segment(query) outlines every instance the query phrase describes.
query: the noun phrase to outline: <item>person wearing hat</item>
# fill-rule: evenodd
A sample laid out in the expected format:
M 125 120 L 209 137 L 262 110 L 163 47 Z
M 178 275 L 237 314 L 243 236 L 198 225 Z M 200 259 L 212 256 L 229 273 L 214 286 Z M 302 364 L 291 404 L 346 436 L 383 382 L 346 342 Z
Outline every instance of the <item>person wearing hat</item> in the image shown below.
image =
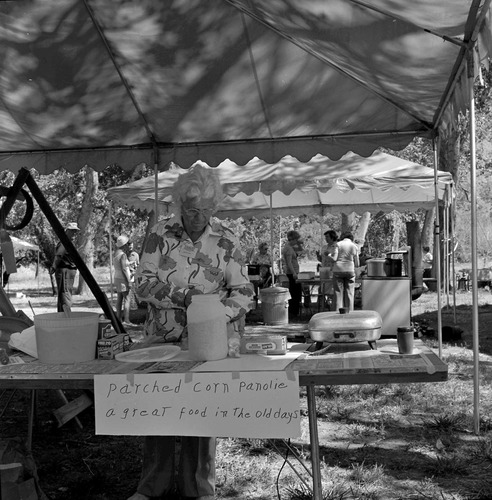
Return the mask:
M 73 287 L 77 269 L 75 264 L 71 256 L 60 241 L 56 247 L 54 260 L 50 272 L 55 275 L 57 286 L 57 312 L 71 311 Z M 73 241 L 74 237 L 80 231 L 76 222 L 69 222 L 64 229 L 69 239 Z
M 130 313 L 130 300 L 131 278 L 130 266 L 127 255 L 129 248 L 129 237 L 124 234 L 117 237 L 116 244 L 117 249 L 114 255 L 113 262 L 115 273 L 114 278 L 114 282 L 117 292 L 116 311 L 117 318 L 123 321 L 124 326 L 130 326 L 131 324 L 129 315 Z

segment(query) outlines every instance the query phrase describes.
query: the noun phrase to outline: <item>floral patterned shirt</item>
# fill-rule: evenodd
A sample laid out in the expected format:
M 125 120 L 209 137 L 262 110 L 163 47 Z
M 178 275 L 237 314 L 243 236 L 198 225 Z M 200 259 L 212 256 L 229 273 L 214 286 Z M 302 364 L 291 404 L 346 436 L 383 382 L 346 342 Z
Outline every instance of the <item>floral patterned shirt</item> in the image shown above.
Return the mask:
M 138 298 L 148 304 L 148 312 L 145 327 L 146 335 L 162 336 L 166 342 L 174 342 L 187 335 L 185 298 L 190 289 L 195 288 L 206 294 L 217 293 L 226 308 L 226 314 L 230 322 L 228 329 L 238 329 L 238 322 L 250 309 L 254 292 L 247 273 L 247 268 L 238 241 L 231 231 L 219 223 L 211 220 L 199 239 L 194 244 L 185 231 L 180 217 L 174 216 L 160 222 L 152 228 L 136 274 L 136 293 Z

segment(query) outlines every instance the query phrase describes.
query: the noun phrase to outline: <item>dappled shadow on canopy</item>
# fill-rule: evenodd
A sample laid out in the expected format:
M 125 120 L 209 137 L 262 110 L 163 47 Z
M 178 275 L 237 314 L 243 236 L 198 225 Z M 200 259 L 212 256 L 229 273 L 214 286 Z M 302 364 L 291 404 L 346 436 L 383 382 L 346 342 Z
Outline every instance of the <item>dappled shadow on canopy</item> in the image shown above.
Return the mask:
M 207 2 L 107 2 L 103 0 L 22 0 L 0 3 L 2 75 L 0 83 L 0 169 L 36 168 L 44 174 L 62 166 L 72 172 L 87 164 L 99 170 L 116 162 L 129 170 L 142 161 L 154 163 L 153 150 L 158 150 L 162 169 L 171 160 L 186 168 L 198 158 L 213 166 L 228 158 L 242 165 L 255 156 L 271 163 L 288 154 L 306 162 L 318 152 L 336 160 L 350 150 L 367 157 L 379 146 L 402 150 L 414 136 L 431 136 L 438 130 L 444 135 L 466 103 L 465 64 L 467 51 L 473 51 L 474 29 L 480 33 L 475 59 L 487 57 L 490 39 L 489 23 L 481 23 L 486 7 L 476 0 L 432 0 L 410 4 L 407 0 L 380 0 L 369 5 L 339 0 L 293 3 L 253 0 L 211 0 Z

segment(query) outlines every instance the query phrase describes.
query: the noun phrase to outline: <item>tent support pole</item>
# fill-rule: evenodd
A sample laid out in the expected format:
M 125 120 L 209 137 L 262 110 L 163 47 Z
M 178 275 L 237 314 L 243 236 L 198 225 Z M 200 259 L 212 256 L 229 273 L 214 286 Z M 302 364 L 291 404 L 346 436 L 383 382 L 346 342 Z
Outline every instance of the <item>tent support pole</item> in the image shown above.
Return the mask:
M 434 158 L 434 176 L 435 198 L 435 202 L 436 206 L 435 210 L 434 241 L 434 256 L 436 273 L 437 308 L 438 313 L 437 318 L 437 331 L 439 351 L 439 357 L 442 358 L 442 317 L 441 294 L 441 268 L 440 245 L 439 207 L 438 178 L 437 179 L 438 163 L 438 145 L 436 139 L 433 140 Z
M 446 298 L 446 308 L 450 307 L 449 281 L 449 226 L 448 228 L 449 220 L 449 215 L 448 210 L 446 205 L 444 203 L 443 208 L 443 216 L 444 226 L 443 230 L 444 240 L 444 287 Z
M 109 206 L 109 233 L 108 238 L 109 260 L 109 264 L 110 286 L 110 290 L 111 304 L 114 305 L 114 290 L 113 267 L 113 259 L 112 236 L 113 231 L 112 226 L 112 208 L 114 202 L 110 201 Z
M 159 181 L 158 177 L 159 169 L 159 149 L 155 144 L 153 149 L 154 155 L 154 175 L 155 179 L 154 186 L 154 203 L 155 223 L 157 223 L 159 219 L 159 206 L 158 191 Z
M 471 204 L 471 252 L 472 274 L 472 320 L 473 338 L 474 384 L 474 433 L 479 436 L 480 430 L 479 399 L 479 342 L 478 319 L 478 294 L 477 271 L 478 266 L 477 251 L 477 205 L 476 182 L 476 151 L 475 118 L 474 93 L 474 68 L 473 51 L 468 52 L 467 68 L 469 99 L 470 144 L 470 182 Z
M 281 273 L 282 275 L 282 216 L 279 216 L 279 234 L 278 238 L 279 252 L 279 259 L 278 263 L 279 275 L 279 278 Z M 280 286 L 280 281 L 279 284 Z
M 271 286 L 273 286 L 275 282 L 275 272 L 274 263 L 275 259 L 274 254 L 274 246 L 273 223 L 273 197 L 271 193 L 270 196 L 270 242 L 271 268 L 271 273 L 272 277 L 271 282 Z
M 453 299 L 453 312 L 454 324 L 456 324 L 456 284 L 457 286 L 455 263 L 455 253 L 457 246 L 455 243 L 455 236 L 454 217 L 456 207 L 455 206 L 453 184 L 451 184 L 448 192 L 448 188 L 446 191 L 447 195 L 449 195 L 451 209 L 450 210 L 451 217 L 450 217 L 452 245 L 451 251 L 452 255 L 452 281 L 453 289 L 452 287 Z
M 37 255 L 37 294 L 39 297 L 40 293 L 40 251 L 38 248 Z

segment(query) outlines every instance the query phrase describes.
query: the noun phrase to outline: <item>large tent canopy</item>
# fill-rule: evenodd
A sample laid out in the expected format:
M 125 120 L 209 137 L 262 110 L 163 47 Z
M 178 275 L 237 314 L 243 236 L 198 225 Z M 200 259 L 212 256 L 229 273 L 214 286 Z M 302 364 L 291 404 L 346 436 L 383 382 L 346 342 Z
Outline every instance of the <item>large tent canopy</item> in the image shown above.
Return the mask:
M 435 183 L 437 179 L 438 195 L 441 200 L 450 194 L 447 188 L 452 182 L 450 173 L 444 172 L 434 173 L 433 169 L 383 153 L 378 152 L 367 159 L 349 152 L 337 162 L 318 154 L 305 164 L 288 155 L 275 164 L 267 164 L 256 157 L 242 167 L 228 160 L 221 163 L 214 170 L 220 178 L 226 196 L 219 212 L 219 217 L 255 217 L 267 216 L 272 213 L 280 215 L 304 214 L 349 213 L 354 212 L 428 209 L 435 207 Z M 122 186 L 111 188 L 107 191 L 108 196 L 114 203 L 152 211 L 155 207 L 156 186 L 154 177 L 147 177 Z M 179 175 L 187 171 L 174 164 L 169 171 L 160 173 L 158 177 L 157 194 L 161 213 L 171 212 L 173 185 Z
M 379 147 L 401 150 L 415 137 L 444 138 L 457 123 L 458 114 L 470 107 L 474 77 L 490 55 L 492 46 L 490 0 L 206 0 L 120 0 L 18 0 L 0 1 L 0 170 L 36 169 L 42 175 L 63 167 L 72 173 L 87 165 L 99 170 L 115 163 L 129 170 L 142 161 L 164 171 L 172 161 L 186 169 L 199 159 L 214 167 L 227 158 L 242 166 L 255 157 L 273 164 L 288 154 L 305 163 L 318 154 L 337 160 L 350 151 L 368 157 Z M 475 208 L 477 196 L 472 188 L 472 269 L 477 269 Z M 474 320 L 474 351 L 476 388 L 478 377 L 478 329 Z M 478 318 L 478 297 L 474 284 L 474 319 Z M 473 397 L 478 408 L 478 388 Z M 474 422 L 478 430 L 478 411 Z M 470 164 L 474 172 L 474 154 Z
M 186 1 L 19 0 L 0 3 L 0 168 L 15 172 L 23 166 L 45 174 L 61 167 L 73 172 L 87 164 L 99 170 L 116 163 L 129 170 L 142 161 L 165 169 L 171 160 L 185 168 L 200 159 L 215 167 L 226 158 L 243 165 L 254 157 L 273 163 L 288 154 L 304 162 L 318 153 L 337 160 L 350 150 L 368 157 L 379 147 L 401 150 L 416 136 L 445 136 L 467 104 L 468 82 L 466 64 L 471 55 L 476 67 L 488 56 L 490 45 L 490 0 L 304 0 L 300 1 L 228 0 Z

